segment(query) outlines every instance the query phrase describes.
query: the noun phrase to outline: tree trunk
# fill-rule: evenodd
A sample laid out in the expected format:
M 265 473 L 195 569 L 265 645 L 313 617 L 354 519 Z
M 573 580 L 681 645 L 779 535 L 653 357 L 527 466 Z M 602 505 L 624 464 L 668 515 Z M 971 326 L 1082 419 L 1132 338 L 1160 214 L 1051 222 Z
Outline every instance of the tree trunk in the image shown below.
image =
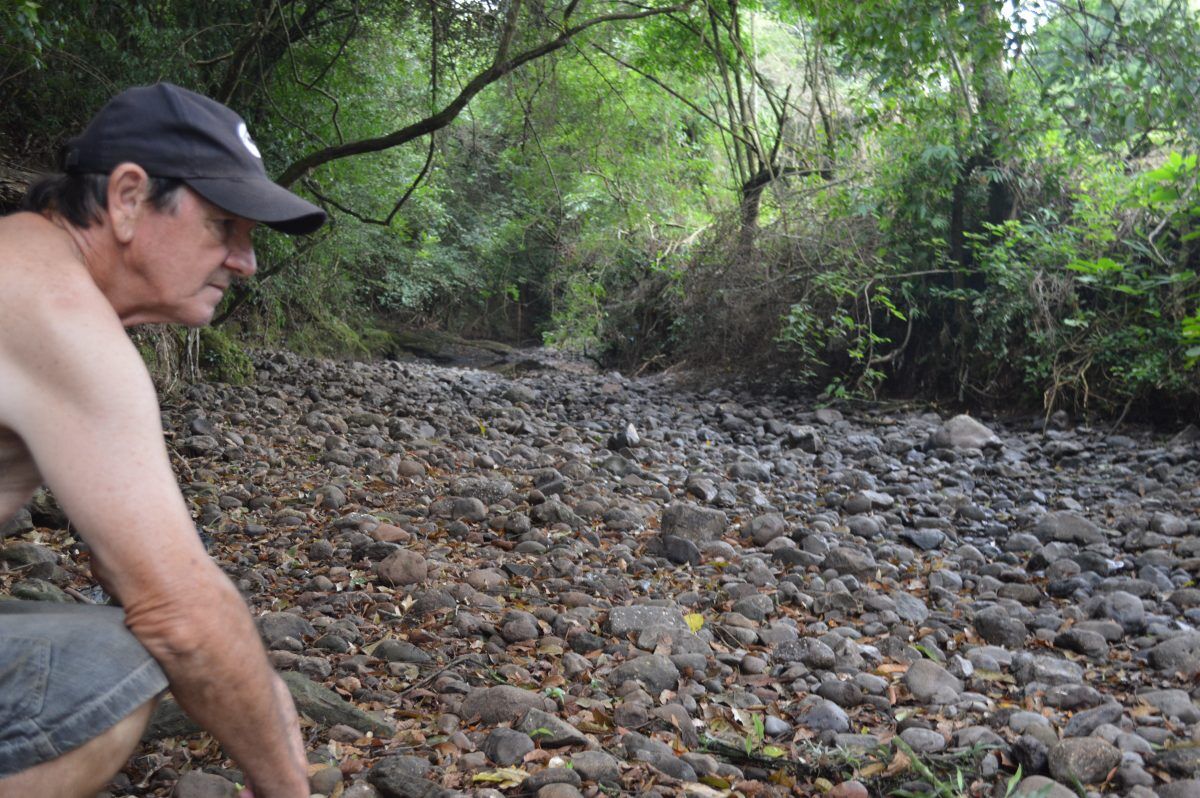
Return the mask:
M 740 213 L 739 240 L 738 250 L 740 255 L 747 257 L 752 256 L 757 236 L 762 194 L 768 182 L 761 179 L 757 176 L 742 186 L 739 209 Z
M 987 222 L 999 225 L 1010 217 L 1013 207 L 1014 197 L 1011 188 L 999 171 L 1002 163 L 999 153 L 1000 145 L 1009 138 L 1007 111 L 1010 104 L 1009 93 L 1003 58 L 1004 28 L 999 17 L 993 0 L 973 0 L 979 30 L 994 32 L 988 41 L 989 46 L 976 46 L 971 80 L 978 105 L 978 118 L 980 143 L 979 154 L 980 165 L 995 172 L 988 179 L 988 195 Z

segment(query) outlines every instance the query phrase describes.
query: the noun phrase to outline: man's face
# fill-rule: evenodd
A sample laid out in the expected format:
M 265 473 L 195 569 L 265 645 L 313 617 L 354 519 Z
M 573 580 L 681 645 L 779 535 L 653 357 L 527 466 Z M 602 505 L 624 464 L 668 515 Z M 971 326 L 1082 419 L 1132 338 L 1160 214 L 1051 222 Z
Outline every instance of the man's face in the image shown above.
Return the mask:
M 132 242 L 130 264 L 139 279 L 140 304 L 149 320 L 201 326 L 211 321 L 215 308 L 234 279 L 251 277 L 257 269 L 251 237 L 256 222 L 225 212 L 185 186 L 179 191 L 175 207 L 160 211 L 147 204 Z

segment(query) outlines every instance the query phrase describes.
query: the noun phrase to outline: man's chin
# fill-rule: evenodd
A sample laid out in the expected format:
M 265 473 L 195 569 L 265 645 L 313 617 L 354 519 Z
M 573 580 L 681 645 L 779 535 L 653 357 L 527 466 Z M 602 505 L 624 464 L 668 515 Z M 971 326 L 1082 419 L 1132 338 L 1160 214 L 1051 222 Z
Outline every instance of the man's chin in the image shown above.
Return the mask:
M 215 305 L 200 308 L 184 317 L 181 316 L 176 322 L 188 328 L 200 328 L 209 325 L 215 315 Z

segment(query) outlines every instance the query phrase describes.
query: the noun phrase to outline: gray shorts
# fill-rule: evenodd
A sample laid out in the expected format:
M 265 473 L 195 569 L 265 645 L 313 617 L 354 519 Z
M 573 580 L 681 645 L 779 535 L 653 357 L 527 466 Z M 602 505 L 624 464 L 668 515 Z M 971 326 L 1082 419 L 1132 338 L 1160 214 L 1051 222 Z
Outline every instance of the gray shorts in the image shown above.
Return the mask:
M 66 753 L 104 732 L 167 688 L 167 679 L 158 665 L 124 625 L 124 612 L 116 607 L 60 603 L 0 600 L 0 776 L 10 775 Z

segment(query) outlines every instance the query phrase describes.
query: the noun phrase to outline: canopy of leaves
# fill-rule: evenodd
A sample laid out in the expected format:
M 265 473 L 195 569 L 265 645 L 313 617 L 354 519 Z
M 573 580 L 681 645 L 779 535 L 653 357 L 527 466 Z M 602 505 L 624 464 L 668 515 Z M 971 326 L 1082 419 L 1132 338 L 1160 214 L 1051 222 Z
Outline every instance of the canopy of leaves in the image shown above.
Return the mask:
M 54 168 L 57 149 L 109 95 L 129 85 L 169 79 L 227 101 L 248 119 L 272 175 L 329 208 L 334 222 L 308 241 L 263 235 L 260 279 L 233 296 L 221 319 L 244 339 L 320 350 L 387 351 L 385 331 L 406 325 L 440 325 L 462 333 L 577 347 L 612 364 L 641 368 L 682 361 L 746 370 L 837 394 L 887 392 L 1150 415 L 1199 400 L 1200 298 L 1196 243 L 1200 46 L 1196 9 L 1187 0 L 965 0 L 780 0 L 659 0 L 511 0 L 499 6 L 455 0 L 279 0 L 94 4 L 71 0 L 15 0 L 0 7 L 0 198 L 11 208 L 30 173 Z

